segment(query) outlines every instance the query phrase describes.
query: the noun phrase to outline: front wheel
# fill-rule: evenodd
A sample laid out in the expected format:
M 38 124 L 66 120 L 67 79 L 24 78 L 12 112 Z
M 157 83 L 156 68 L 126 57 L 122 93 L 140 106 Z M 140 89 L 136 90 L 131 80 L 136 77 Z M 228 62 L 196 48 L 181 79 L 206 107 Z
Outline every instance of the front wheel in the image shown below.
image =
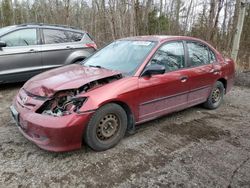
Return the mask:
M 113 103 L 112 103 L 105 105 L 96 111 L 95 113 L 90 120 L 85 130 L 84 137 L 85 142 L 90 146 L 93 150 L 100 151 L 106 150 L 114 146 L 122 139 L 125 134 L 127 127 L 127 117 L 126 113 L 121 106 L 118 105 Z
M 210 109 L 215 109 L 219 107 L 223 100 L 225 89 L 223 83 L 219 81 L 217 81 L 214 86 L 207 100 L 204 104 L 204 107 Z

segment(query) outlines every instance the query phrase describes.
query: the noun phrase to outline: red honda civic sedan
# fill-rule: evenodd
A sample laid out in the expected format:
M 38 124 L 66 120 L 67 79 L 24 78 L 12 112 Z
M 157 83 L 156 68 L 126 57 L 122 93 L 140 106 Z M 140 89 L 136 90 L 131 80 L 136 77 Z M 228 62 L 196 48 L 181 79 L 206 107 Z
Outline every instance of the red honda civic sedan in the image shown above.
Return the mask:
M 142 36 L 122 39 L 113 42 L 97 52 L 83 62 L 48 71 L 34 77 L 25 83 L 13 101 L 11 112 L 22 134 L 43 149 L 53 151 L 67 151 L 80 148 L 83 142 L 96 151 L 106 150 L 116 145 L 122 138 L 126 131 L 133 131 L 136 125 L 156 118 L 172 112 L 181 110 L 202 103 L 207 109 L 214 109 L 220 106 L 224 95 L 232 88 L 234 77 L 234 62 L 230 59 L 225 58 L 209 44 L 199 39 L 179 36 Z

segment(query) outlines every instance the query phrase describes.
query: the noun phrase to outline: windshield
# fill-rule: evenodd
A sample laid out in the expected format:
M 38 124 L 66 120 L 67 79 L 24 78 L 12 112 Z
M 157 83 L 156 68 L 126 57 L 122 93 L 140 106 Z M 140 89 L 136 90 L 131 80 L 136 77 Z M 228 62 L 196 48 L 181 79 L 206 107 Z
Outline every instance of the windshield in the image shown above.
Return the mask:
M 6 27 L 0 28 L 0 36 L 5 33 L 12 29 L 14 26 L 10 26 Z
M 117 70 L 123 73 L 130 75 L 134 74 L 134 73 L 139 65 L 141 65 L 146 57 L 150 52 L 155 45 L 156 44 L 155 42 L 147 41 L 126 41 L 120 40 L 122 41 L 116 41 L 110 44 L 99 51 L 93 55 L 85 61 L 82 63 L 86 66 L 92 66 L 109 69 L 113 70 Z

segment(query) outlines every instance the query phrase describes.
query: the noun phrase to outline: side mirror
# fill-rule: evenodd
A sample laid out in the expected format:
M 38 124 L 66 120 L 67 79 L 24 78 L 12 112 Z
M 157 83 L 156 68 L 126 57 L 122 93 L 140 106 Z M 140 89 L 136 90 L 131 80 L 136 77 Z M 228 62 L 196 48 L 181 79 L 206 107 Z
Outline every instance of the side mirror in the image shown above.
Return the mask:
M 1 41 L 0 42 L 0 48 L 8 46 L 7 45 L 5 42 Z
M 152 64 L 150 65 L 144 69 L 143 74 L 142 72 L 142 76 L 147 76 L 160 74 L 164 74 L 165 72 L 165 66 L 163 65 L 156 64 Z

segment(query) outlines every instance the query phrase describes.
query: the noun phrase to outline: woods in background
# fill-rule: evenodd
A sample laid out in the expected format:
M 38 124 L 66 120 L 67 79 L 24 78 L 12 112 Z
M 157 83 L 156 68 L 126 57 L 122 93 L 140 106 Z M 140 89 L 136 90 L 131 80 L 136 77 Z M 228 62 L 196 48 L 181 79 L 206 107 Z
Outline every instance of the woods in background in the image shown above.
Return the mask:
M 230 54 L 234 34 L 236 31 L 237 20 L 239 15 L 240 0 L 0 0 L 0 27 L 16 24 L 25 23 L 45 23 L 71 25 L 87 31 L 93 35 L 97 43 L 100 47 L 115 39 L 136 35 L 151 35 L 155 34 L 178 35 L 185 35 L 197 37 L 207 41 L 226 54 Z M 240 50 L 238 56 L 241 63 L 241 67 L 250 68 L 250 6 L 246 7 L 246 15 L 240 45 Z

